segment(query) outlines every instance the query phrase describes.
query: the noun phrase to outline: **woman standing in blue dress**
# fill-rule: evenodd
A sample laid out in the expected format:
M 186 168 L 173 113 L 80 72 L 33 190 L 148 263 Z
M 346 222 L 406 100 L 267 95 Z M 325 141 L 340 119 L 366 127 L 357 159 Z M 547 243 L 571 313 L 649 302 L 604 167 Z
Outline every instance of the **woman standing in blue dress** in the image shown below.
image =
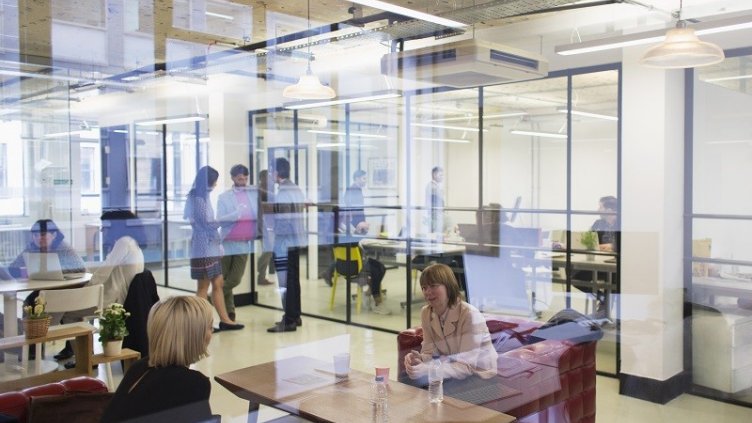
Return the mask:
M 231 320 L 227 313 L 223 295 L 223 281 L 221 262 L 222 253 L 220 236 L 218 232 L 219 224 L 214 217 L 214 212 L 209 197 L 210 192 L 216 186 L 219 174 L 217 170 L 209 166 L 199 168 L 191 190 L 188 194 L 183 217 L 191 223 L 192 232 L 190 251 L 191 278 L 197 280 L 198 284 L 196 295 L 202 298 L 208 299 L 208 292 L 210 284 L 212 289 L 212 302 L 220 318 L 219 330 L 241 330 L 244 326 Z

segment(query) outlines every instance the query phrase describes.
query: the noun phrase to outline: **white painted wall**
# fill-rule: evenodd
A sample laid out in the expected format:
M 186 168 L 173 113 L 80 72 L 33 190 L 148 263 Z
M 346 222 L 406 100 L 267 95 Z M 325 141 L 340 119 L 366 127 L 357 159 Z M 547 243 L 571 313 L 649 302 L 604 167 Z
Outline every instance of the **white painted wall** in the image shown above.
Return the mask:
M 658 380 L 665 380 L 681 372 L 683 354 L 682 329 L 683 157 L 683 71 L 649 70 L 637 64 L 643 49 L 634 48 L 625 52 L 623 68 L 623 98 L 622 249 L 621 253 L 622 371 L 627 374 Z

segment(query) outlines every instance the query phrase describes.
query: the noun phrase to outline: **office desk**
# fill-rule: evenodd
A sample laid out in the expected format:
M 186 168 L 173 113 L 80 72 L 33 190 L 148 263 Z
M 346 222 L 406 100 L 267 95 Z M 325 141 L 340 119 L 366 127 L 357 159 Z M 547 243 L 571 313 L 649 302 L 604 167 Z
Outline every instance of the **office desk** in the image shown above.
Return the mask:
M 58 280 L 19 280 L 3 281 L 0 284 L 0 292 L 3 296 L 4 304 L 4 336 L 9 337 L 17 335 L 18 331 L 16 320 L 18 316 L 17 297 L 18 292 L 30 291 L 46 289 L 56 289 L 77 287 L 86 283 L 91 280 L 92 274 L 86 272 L 83 276 L 74 279 Z
M 605 291 L 605 303 L 607 314 L 606 318 L 610 318 L 611 296 L 616 287 L 615 275 L 617 270 L 616 256 L 610 255 L 603 255 L 579 253 L 571 253 L 570 263 L 572 271 L 588 271 L 592 272 L 591 286 L 594 291 L 602 289 Z M 567 262 L 566 253 L 561 252 L 543 253 L 536 254 L 536 260 L 549 260 L 553 266 L 566 268 Z M 606 273 L 606 280 L 604 281 L 598 279 L 598 272 Z M 588 259 L 589 255 L 593 259 Z
M 349 378 L 341 382 L 336 381 L 331 364 L 308 357 L 294 357 L 249 367 L 215 376 L 216 381 L 237 396 L 249 401 L 248 422 L 256 422 L 260 403 L 317 422 L 373 422 L 372 406 L 370 402 L 370 391 L 373 375 L 351 369 Z M 394 381 L 389 381 L 389 422 L 495 422 L 502 423 L 513 422 L 515 418 L 497 411 L 445 396 L 443 404 L 429 404 L 428 391 Z
M 747 281 L 745 280 L 721 278 L 722 277 L 694 277 L 692 280 L 693 301 L 697 303 L 711 306 L 715 306 L 715 300 L 717 296 L 725 296 L 737 298 L 752 299 L 752 280 Z

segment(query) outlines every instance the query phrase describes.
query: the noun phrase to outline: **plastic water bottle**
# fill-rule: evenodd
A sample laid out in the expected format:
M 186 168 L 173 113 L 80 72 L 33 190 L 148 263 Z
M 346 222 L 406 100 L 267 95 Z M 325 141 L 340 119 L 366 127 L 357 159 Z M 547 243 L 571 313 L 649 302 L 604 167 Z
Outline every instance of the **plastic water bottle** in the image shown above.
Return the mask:
M 388 423 L 388 389 L 384 380 L 384 376 L 379 375 L 375 377 L 371 392 L 371 400 L 373 407 L 373 422 L 380 423 Z
M 429 383 L 428 389 L 429 391 L 429 403 L 439 403 L 443 401 L 443 374 L 442 363 L 438 354 L 434 354 L 429 369 L 428 379 Z

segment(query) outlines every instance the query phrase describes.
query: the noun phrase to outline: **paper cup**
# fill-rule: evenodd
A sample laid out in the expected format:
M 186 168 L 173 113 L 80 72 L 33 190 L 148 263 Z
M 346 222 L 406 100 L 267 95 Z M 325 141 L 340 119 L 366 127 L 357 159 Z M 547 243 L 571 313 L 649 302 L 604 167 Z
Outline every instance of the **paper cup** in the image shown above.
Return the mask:
M 340 353 L 333 356 L 334 371 L 336 378 L 343 379 L 348 377 L 350 368 L 350 353 Z

